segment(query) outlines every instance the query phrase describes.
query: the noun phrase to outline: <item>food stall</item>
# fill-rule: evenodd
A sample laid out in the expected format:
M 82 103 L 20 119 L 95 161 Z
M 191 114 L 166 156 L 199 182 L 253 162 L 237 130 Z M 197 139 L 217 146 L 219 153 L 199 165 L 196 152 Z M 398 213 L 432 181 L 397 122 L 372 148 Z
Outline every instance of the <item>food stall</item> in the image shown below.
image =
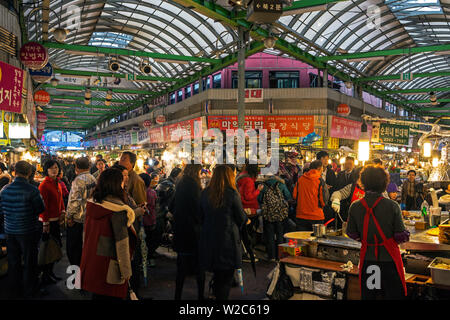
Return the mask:
M 353 300 L 360 300 L 359 273 L 358 266 L 361 243 L 343 235 L 342 228 L 336 232 L 327 229 L 323 235 L 320 230 L 301 232 L 293 232 L 283 235 L 288 242 L 279 245 L 279 257 L 297 293 L 313 295 L 322 299 Z M 404 267 L 409 299 L 419 299 L 425 297 L 429 299 L 444 299 L 450 297 L 450 228 L 448 212 L 441 212 L 438 216 L 433 215 L 423 216 L 421 212 L 411 212 L 404 216 L 406 228 L 410 231 L 410 241 L 400 245 Z

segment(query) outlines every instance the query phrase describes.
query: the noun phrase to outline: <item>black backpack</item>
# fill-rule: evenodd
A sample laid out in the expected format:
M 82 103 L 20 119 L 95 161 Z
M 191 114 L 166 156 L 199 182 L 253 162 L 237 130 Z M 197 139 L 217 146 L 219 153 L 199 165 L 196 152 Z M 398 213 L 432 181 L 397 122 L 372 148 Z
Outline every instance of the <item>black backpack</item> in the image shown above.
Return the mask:
M 266 185 L 266 189 L 263 198 L 262 204 L 261 206 L 263 219 L 269 222 L 281 222 L 285 220 L 288 216 L 289 210 L 289 206 L 282 193 L 282 192 L 278 186 L 280 182 L 276 182 L 273 186 Z

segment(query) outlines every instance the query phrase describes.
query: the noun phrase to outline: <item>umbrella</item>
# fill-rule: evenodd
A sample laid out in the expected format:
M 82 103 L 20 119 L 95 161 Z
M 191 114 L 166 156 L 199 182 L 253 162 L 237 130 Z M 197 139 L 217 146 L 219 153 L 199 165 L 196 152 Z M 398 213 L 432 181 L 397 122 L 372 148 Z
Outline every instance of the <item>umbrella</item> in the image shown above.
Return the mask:
M 242 238 L 241 242 L 243 246 L 245 252 L 250 257 L 252 268 L 255 276 L 256 278 L 256 272 L 255 259 L 254 255 L 253 250 L 251 247 L 251 243 L 246 226 L 245 224 L 242 228 L 241 233 Z

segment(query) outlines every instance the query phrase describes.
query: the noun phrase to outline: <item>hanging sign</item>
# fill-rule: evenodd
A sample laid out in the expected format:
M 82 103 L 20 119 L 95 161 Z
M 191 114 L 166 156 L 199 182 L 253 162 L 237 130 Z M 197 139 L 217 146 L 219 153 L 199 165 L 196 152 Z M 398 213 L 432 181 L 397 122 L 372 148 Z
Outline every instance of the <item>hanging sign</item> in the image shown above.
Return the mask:
M 254 103 L 263 102 L 263 89 L 245 89 L 245 102 L 248 103 Z
M 49 61 L 42 69 L 32 70 L 29 71 L 30 74 L 32 79 L 37 82 L 39 83 L 43 83 L 47 81 L 52 77 L 53 71 L 52 65 L 51 65 Z
M 157 124 L 162 124 L 166 122 L 166 119 L 164 115 L 158 115 L 155 120 Z
M 337 112 L 338 114 L 343 116 L 347 116 L 349 115 L 351 111 L 350 107 L 346 104 L 339 104 L 337 107 Z
M 330 137 L 345 139 L 354 140 L 359 140 L 361 133 L 361 127 L 362 123 L 357 121 L 350 120 L 345 118 L 336 117 L 332 116 L 331 131 Z M 371 136 L 372 126 L 368 124 L 367 126 L 368 128 L 369 137 Z
M 4 62 L 0 61 L 0 110 L 4 110 L 17 113 L 21 113 L 22 105 L 22 96 L 24 77 L 23 70 L 15 67 Z
M 378 122 L 373 122 L 372 125 L 372 137 L 371 141 L 376 143 L 380 142 L 380 123 Z
M 50 100 L 50 94 L 44 90 L 39 90 L 34 93 L 34 100 L 37 105 L 41 106 L 45 106 L 49 104 Z
M 278 20 L 281 16 L 283 12 L 283 4 L 282 0 L 254 0 L 249 2 L 247 12 L 247 20 L 251 22 L 257 22 L 255 23 L 265 24 L 272 23 Z
M 47 64 L 48 60 L 48 53 L 46 48 L 40 44 L 35 42 L 28 42 L 21 47 L 20 52 L 20 59 L 23 64 L 28 68 L 35 70 L 41 69 Z
M 163 132 L 162 127 L 158 127 L 160 128 L 153 128 L 148 130 L 148 135 L 150 144 L 151 143 L 160 143 L 164 141 L 163 136 Z
M 380 128 L 380 142 L 385 143 L 392 144 L 405 145 L 409 145 L 409 127 L 407 126 L 398 125 L 385 123 L 381 123 Z
M 411 73 L 401 73 L 401 77 L 400 80 L 405 81 L 409 81 L 413 80 L 413 74 Z
M 142 130 L 138 132 L 138 141 L 139 143 L 143 143 L 144 141 L 148 139 L 148 130 Z
M 146 128 L 152 127 L 151 126 L 152 124 L 150 120 L 146 120 L 143 122 L 143 126 Z

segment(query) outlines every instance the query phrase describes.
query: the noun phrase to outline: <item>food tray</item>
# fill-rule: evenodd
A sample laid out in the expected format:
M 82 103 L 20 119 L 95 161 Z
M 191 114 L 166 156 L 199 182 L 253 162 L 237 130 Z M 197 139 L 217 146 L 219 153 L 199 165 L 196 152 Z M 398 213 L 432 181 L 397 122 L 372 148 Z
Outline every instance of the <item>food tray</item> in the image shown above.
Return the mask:
M 450 259 L 446 258 L 438 257 L 436 257 L 430 264 L 428 267 L 431 271 L 431 275 L 433 282 L 433 283 L 443 285 L 450 286 L 450 269 L 437 268 L 434 266 L 438 263 L 444 263 L 448 265 L 450 265 Z

